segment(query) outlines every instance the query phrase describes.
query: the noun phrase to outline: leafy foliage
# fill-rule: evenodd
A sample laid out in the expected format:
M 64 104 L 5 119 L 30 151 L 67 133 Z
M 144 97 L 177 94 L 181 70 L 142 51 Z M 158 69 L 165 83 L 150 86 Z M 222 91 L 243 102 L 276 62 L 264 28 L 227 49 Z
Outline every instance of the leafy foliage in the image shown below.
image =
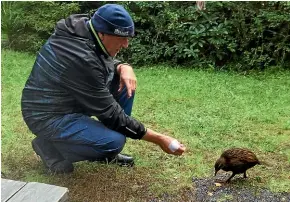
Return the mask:
M 253 69 L 258 69 L 262 70 L 270 66 L 277 65 L 289 68 L 290 46 L 290 37 L 289 33 L 290 17 L 290 7 L 288 2 L 207 2 L 207 11 L 203 12 L 198 11 L 194 2 L 151 2 L 150 4 L 146 2 L 130 2 L 126 4 L 133 14 L 136 25 L 137 37 L 132 40 L 132 44 L 129 51 L 123 53 L 125 57 L 135 63 L 141 64 L 163 62 L 173 62 L 179 64 L 190 64 L 193 66 L 204 68 L 229 68 L 242 71 Z
M 136 29 L 136 37 L 131 39 L 129 48 L 121 52 L 119 57 L 133 64 L 143 65 L 161 63 L 188 65 L 201 68 L 230 69 L 244 71 L 253 69 L 262 70 L 274 66 L 279 66 L 290 69 L 290 2 L 207 2 L 205 11 L 197 11 L 195 2 L 186 1 L 152 2 L 132 1 L 130 2 L 116 2 L 125 6 L 133 17 Z M 15 15 L 13 23 L 6 23 L 5 29 L 10 41 L 10 46 L 17 50 L 22 49 L 30 51 L 37 51 L 52 31 L 56 21 L 78 11 L 91 13 L 106 2 L 99 2 L 15 2 L 17 9 L 13 10 L 12 15 Z M 35 9 L 31 11 L 32 5 Z
M 16 50 L 34 52 L 38 51 L 41 46 L 47 39 L 53 31 L 56 23 L 59 19 L 64 18 L 68 15 L 79 11 L 79 5 L 76 3 L 68 3 L 45 1 L 47 2 L 39 2 L 27 1 L 25 2 L 1 2 L 2 31 L 7 34 L 8 38 L 8 46 Z

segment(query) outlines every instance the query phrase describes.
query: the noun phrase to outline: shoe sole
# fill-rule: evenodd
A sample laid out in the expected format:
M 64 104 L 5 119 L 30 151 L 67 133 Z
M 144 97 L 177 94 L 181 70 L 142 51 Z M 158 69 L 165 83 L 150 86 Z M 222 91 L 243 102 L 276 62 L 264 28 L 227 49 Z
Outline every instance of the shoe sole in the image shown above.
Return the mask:
M 109 164 L 117 164 L 118 166 L 125 167 L 133 167 L 134 165 L 134 161 L 130 162 L 118 162 L 117 160 L 117 162 L 114 160 L 108 163 Z

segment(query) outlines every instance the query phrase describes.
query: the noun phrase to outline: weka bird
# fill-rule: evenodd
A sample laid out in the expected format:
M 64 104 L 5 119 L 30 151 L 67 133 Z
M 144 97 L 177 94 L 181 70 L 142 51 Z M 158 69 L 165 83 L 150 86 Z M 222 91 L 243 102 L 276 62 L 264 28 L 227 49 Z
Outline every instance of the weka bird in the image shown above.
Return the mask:
M 230 182 L 231 179 L 237 174 L 243 173 L 244 174 L 244 178 L 247 178 L 246 171 L 248 169 L 260 163 L 255 154 L 249 150 L 248 149 L 238 148 L 232 148 L 223 152 L 219 159 L 216 161 L 215 166 L 215 177 L 217 173 L 220 169 L 221 169 L 225 171 L 232 171 L 232 174 L 226 182 Z

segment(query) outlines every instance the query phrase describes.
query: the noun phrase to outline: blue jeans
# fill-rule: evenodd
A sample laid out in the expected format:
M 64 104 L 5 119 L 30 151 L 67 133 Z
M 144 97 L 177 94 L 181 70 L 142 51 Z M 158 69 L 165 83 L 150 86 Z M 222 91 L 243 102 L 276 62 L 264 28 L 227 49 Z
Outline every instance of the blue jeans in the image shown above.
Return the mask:
M 106 158 L 112 158 L 121 152 L 126 142 L 126 137 L 122 134 L 112 130 L 106 127 L 100 122 L 84 114 L 75 113 L 73 114 L 69 114 L 64 116 L 59 122 L 53 125 L 57 125 L 55 134 L 48 139 L 53 143 L 53 145 L 57 148 L 64 158 L 72 162 L 75 162 L 87 160 L 92 161 L 99 160 L 103 160 Z M 134 93 L 131 98 L 127 98 L 127 94 L 126 93 L 127 89 L 125 87 L 120 93 L 116 92 L 119 86 L 119 82 L 115 82 L 110 90 L 113 95 L 122 108 L 123 108 L 125 113 L 130 116 L 131 114 L 133 103 L 134 97 Z

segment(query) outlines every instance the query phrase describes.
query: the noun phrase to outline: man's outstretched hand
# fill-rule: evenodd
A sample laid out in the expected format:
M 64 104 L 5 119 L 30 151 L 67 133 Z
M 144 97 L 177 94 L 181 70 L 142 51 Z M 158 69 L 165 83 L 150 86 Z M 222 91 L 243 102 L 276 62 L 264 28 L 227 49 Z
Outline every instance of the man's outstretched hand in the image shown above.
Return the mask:
M 185 152 L 186 148 L 183 144 L 179 143 L 176 139 L 169 136 L 158 133 L 152 130 L 147 128 L 147 132 L 146 133 L 143 137 L 142 140 L 143 140 L 154 143 L 160 146 L 163 151 L 169 154 L 177 155 L 181 155 Z

